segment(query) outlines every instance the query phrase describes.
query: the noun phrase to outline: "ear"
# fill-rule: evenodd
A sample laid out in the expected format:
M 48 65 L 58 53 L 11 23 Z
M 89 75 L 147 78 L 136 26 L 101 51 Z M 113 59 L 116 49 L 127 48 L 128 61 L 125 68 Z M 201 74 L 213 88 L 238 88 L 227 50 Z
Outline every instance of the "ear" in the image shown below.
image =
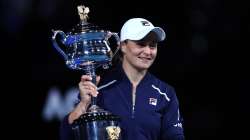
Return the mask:
M 122 42 L 120 46 L 121 52 L 124 53 L 126 48 L 126 43 L 124 42 Z
M 126 52 L 125 51 L 124 48 L 125 48 L 122 44 L 121 48 L 120 48 L 122 53 Z

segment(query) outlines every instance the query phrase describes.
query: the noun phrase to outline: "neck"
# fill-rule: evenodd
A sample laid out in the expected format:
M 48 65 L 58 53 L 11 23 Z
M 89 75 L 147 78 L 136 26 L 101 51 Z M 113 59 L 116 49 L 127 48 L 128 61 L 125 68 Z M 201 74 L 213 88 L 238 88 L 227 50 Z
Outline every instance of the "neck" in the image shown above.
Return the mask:
M 124 71 L 126 74 L 128 78 L 133 85 L 135 88 L 143 78 L 145 75 L 147 71 L 148 70 L 139 70 L 128 64 L 124 62 L 123 62 L 122 66 L 124 70 Z

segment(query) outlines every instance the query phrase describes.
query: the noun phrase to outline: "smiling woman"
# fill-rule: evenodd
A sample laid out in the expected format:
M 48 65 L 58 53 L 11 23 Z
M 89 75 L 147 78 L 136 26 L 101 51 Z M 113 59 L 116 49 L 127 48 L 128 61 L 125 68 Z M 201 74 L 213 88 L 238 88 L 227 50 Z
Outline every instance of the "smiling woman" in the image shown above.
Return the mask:
M 61 140 L 70 140 L 74 137 L 73 132 L 70 126 L 74 120 L 78 119 L 81 115 L 85 113 L 90 103 L 91 96 L 97 96 L 97 105 L 113 113 L 121 118 L 121 136 L 123 140 L 159 140 L 161 139 L 184 140 L 184 135 L 182 123 L 182 118 L 179 111 L 179 103 L 174 88 L 168 84 L 160 80 L 156 77 L 148 72 L 148 70 L 155 60 L 157 53 L 157 43 L 165 39 L 165 33 L 163 29 L 159 27 L 155 27 L 152 23 L 145 19 L 141 18 L 132 18 L 124 24 L 121 30 L 120 38 L 121 42 L 120 46 L 121 62 L 111 71 L 102 76 L 100 83 L 99 84 L 100 77 L 96 78 L 98 85 L 104 88 L 97 88 L 91 81 L 91 77 L 87 75 L 83 75 L 79 83 L 80 101 L 73 111 L 66 116 L 61 128 Z
M 157 54 L 157 44 L 155 39 L 155 34 L 151 32 L 147 35 L 153 38 L 148 38 L 144 40 L 136 41 L 127 40 L 122 43 L 121 46 L 121 50 L 123 54 L 123 63 L 124 67 L 134 66 L 136 69 L 145 70 L 149 68 L 151 66 L 155 59 Z

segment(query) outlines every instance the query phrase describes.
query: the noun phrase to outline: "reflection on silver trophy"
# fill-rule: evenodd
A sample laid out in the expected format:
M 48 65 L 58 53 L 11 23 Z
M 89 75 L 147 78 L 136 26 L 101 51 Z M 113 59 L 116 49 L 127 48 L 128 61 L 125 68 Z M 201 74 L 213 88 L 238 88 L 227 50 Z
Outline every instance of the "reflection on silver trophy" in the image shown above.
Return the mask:
M 71 69 L 76 70 L 81 70 L 92 77 L 92 82 L 96 85 L 96 68 L 101 67 L 107 70 L 111 64 L 113 56 L 115 55 L 118 49 L 113 53 L 110 47 L 109 39 L 113 36 L 116 40 L 118 47 L 119 45 L 119 36 L 115 33 L 101 29 L 97 26 L 94 25 L 87 22 L 89 10 L 89 8 L 82 5 L 77 7 L 80 18 L 80 23 L 73 28 L 71 32 L 65 34 L 64 32 L 59 30 L 53 31 L 52 42 L 54 47 L 63 57 L 67 66 Z M 119 126 L 119 117 L 114 115 L 111 113 L 98 107 L 96 103 L 96 97 L 92 97 L 91 101 L 91 105 L 85 114 L 81 115 L 72 125 L 72 129 L 74 130 L 76 140 L 120 140 L 121 130 Z

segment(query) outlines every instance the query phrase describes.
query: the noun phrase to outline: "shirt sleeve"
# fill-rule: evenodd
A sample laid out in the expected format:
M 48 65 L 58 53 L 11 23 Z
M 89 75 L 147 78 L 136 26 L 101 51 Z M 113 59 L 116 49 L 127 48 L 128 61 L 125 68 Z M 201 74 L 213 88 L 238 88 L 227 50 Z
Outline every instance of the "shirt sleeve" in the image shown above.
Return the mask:
M 75 134 L 72 128 L 72 125 L 69 124 L 68 121 L 69 114 L 67 114 L 63 119 L 60 124 L 59 134 L 60 138 L 60 140 L 74 140 L 75 136 L 74 134 Z M 102 104 L 102 98 L 98 96 L 101 96 L 99 95 L 98 94 L 97 103 L 100 107 Z M 76 108 L 77 104 L 79 104 L 80 100 L 80 95 L 79 93 L 76 102 L 75 100 L 75 105 L 74 105 Z
M 184 140 L 184 133 L 182 123 L 183 125 L 183 120 L 180 113 L 179 108 L 178 100 L 174 89 L 175 88 L 169 87 L 167 90 L 168 95 L 170 95 L 170 99 L 169 101 L 165 100 L 167 104 L 163 113 L 162 128 L 162 140 Z
M 60 132 L 59 136 L 60 134 L 60 140 L 73 140 L 74 138 L 74 134 L 70 124 L 68 123 L 68 119 L 69 115 L 66 115 L 63 119 L 60 125 L 60 129 L 59 134 Z

